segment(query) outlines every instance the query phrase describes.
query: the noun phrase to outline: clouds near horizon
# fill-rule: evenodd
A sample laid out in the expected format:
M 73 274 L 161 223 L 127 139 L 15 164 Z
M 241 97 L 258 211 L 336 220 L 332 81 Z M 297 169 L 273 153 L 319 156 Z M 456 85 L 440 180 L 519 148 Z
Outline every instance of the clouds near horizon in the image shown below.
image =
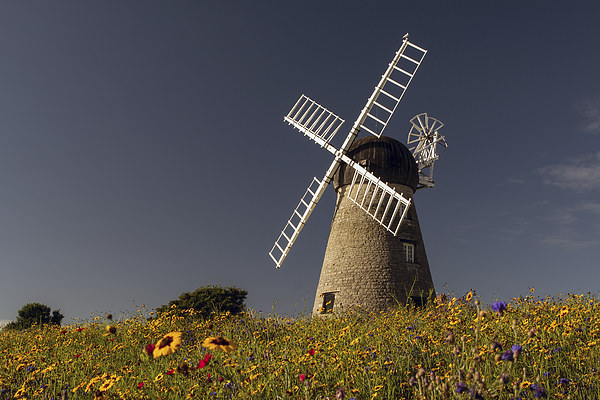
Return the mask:
M 590 154 L 572 159 L 568 162 L 550 165 L 540 168 L 536 171 L 543 176 L 543 183 L 549 185 L 556 186 L 560 188 L 574 190 L 579 192 L 600 189 L 600 151 L 595 154 Z
M 598 233 L 600 232 L 600 202 L 584 201 L 572 205 L 552 208 L 548 215 L 547 221 L 549 224 L 540 241 L 543 245 L 565 249 L 576 249 L 596 247 L 600 246 L 600 241 Z
M 582 125 L 581 130 L 588 133 L 596 134 L 600 134 L 600 96 L 595 98 L 588 99 L 575 106 L 576 108 L 584 117 L 584 121 Z

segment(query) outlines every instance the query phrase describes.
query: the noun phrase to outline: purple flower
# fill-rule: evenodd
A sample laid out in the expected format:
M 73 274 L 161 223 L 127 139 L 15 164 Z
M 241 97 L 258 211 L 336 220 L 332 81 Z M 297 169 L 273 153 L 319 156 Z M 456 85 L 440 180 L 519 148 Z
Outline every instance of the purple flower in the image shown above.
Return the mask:
M 514 353 L 510 350 L 505 351 L 507 352 L 502 353 L 501 358 L 505 361 L 514 361 L 513 354 Z
M 569 379 L 565 378 L 561 378 L 559 382 L 560 384 L 564 385 L 568 385 L 571 381 Z
M 512 350 L 515 356 L 517 356 L 521 354 L 522 350 L 522 346 L 517 344 L 516 344 L 512 346 Z
M 460 382 L 458 383 L 457 384 L 456 393 L 460 393 L 459 394 L 467 391 L 468 389 L 466 384 L 461 382 Z
M 531 388 L 534 392 L 534 396 L 532 397 L 536 398 L 547 397 L 546 393 L 543 388 L 540 387 L 534 384 Z
M 497 301 L 497 302 L 492 303 L 491 307 L 493 311 L 499 313 L 501 316 L 507 307 L 507 305 L 505 302 L 501 302 Z

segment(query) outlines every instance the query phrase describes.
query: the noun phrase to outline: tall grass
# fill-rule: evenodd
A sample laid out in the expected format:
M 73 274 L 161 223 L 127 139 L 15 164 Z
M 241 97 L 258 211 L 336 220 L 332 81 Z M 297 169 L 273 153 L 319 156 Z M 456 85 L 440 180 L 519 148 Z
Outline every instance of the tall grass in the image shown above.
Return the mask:
M 184 399 L 444 399 L 451 398 L 472 399 L 553 398 L 600 399 L 600 377 L 597 367 L 600 363 L 600 303 L 590 295 L 572 295 L 561 298 L 536 299 L 532 296 L 512 300 L 504 311 L 484 310 L 469 293 L 465 298 L 435 303 L 423 308 L 404 308 L 382 313 L 355 313 L 324 318 L 288 318 L 275 315 L 261 316 L 252 312 L 236 316 L 216 315 L 210 320 L 198 319 L 191 310 L 180 315 L 174 311 L 149 320 L 142 310 L 129 319 L 111 321 L 98 318 L 79 325 L 34 327 L 25 331 L 1 331 L 0 336 L 0 399 L 26 398 L 55 399 Z M 168 332 L 182 332 L 182 345 L 172 354 L 154 358 L 145 351 L 146 346 L 159 340 Z M 233 352 L 210 350 L 211 359 L 202 363 L 209 351 L 201 345 L 205 338 L 220 336 L 238 344 Z M 114 334 L 107 331 L 106 325 L 117 327 Z

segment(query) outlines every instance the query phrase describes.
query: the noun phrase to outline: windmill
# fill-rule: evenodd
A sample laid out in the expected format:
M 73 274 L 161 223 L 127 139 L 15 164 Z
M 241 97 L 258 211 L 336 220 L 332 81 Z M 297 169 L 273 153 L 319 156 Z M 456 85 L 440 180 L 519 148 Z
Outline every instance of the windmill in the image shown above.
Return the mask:
M 403 296 L 396 282 L 405 281 L 407 276 L 398 276 L 398 268 L 389 261 L 399 256 L 398 249 L 406 256 L 410 250 L 415 256 L 415 243 L 422 240 L 417 220 L 417 234 L 409 242 L 401 241 L 404 229 L 400 229 L 407 215 L 411 221 L 416 221 L 416 214 L 411 206 L 412 196 L 417 187 L 433 187 L 433 163 L 437 158 L 436 145 L 445 141 L 438 132 L 442 125 L 439 121 L 422 113 L 410 120 L 413 126 L 408 136 L 414 155 L 402 144 L 382 134 L 428 51 L 409 42 L 407 33 L 400 47 L 340 147 L 336 148 L 330 143 L 345 121 L 303 94 L 285 117 L 285 121 L 334 155 L 334 159 L 321 180 L 314 178 L 269 253 L 277 268 L 281 265 L 329 183 L 335 178 L 334 186 L 338 194 L 338 201 L 317 292 L 314 313 L 333 310 L 343 310 L 355 305 L 378 309 L 389 306 Z M 393 169 L 392 176 L 400 170 L 399 182 L 390 182 L 385 175 L 372 173 L 379 168 L 371 162 L 376 159 L 383 161 L 382 172 L 391 171 L 390 166 L 400 158 L 407 168 Z M 365 251 L 365 245 L 373 241 L 376 257 L 357 262 Z M 433 287 L 427 263 L 426 274 L 420 274 L 421 288 Z M 371 156 L 356 157 L 356 145 L 368 143 L 366 152 Z M 362 131 L 372 135 L 355 141 L 357 134 Z M 372 150 L 378 147 L 389 149 L 383 153 Z M 363 283 L 371 288 L 367 292 L 361 290 Z M 362 245 L 351 244 L 355 240 L 361 241 Z M 337 217 L 347 211 L 348 215 L 342 218 Z M 380 270 L 385 263 L 388 272 Z M 403 282 L 403 291 L 409 292 Z M 343 220 L 340 226 L 335 220 Z M 415 279 L 410 290 L 415 288 Z

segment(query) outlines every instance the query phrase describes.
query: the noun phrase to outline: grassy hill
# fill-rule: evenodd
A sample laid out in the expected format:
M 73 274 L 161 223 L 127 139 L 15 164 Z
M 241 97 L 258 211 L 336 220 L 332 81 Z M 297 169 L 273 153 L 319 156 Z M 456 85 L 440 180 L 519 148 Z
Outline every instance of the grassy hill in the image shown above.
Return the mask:
M 285 318 L 274 315 L 263 317 L 250 311 L 237 316 L 215 315 L 210 319 L 199 319 L 192 310 L 179 314 L 174 310 L 149 320 L 151 313 L 141 310 L 129 319 L 114 321 L 99 317 L 84 323 L 60 327 L 52 326 L 35 327 L 26 331 L 1 331 L 0 339 L 0 398 L 59 398 L 64 391 L 70 399 L 188 399 L 437 399 L 600 398 L 600 375 L 597 369 L 600 359 L 600 304 L 591 295 L 572 295 L 562 298 L 537 299 L 532 296 L 495 304 L 493 308 L 482 309 L 470 292 L 464 298 L 435 303 L 423 308 L 404 308 L 376 314 L 360 313 L 322 318 Z

